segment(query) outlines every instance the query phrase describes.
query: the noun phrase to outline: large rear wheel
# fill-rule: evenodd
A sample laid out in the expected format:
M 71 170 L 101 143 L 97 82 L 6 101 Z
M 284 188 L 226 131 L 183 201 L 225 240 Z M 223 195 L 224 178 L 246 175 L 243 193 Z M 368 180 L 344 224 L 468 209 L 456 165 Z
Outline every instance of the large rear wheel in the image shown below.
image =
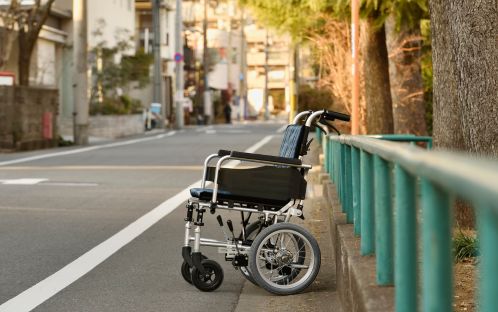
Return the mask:
M 249 270 L 255 282 L 269 292 L 280 295 L 288 295 L 298 293 L 307 288 L 315 279 L 319 271 L 321 262 L 321 256 L 318 244 L 313 236 L 303 228 L 297 225 L 289 223 L 278 223 L 270 226 L 261 231 L 252 244 L 249 259 Z

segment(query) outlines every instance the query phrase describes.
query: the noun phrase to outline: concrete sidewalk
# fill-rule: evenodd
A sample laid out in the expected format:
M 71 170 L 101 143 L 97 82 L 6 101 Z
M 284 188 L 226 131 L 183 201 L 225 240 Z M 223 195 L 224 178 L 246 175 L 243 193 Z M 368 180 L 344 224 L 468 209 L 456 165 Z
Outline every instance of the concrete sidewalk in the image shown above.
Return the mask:
M 247 281 L 244 284 L 235 312 L 250 312 L 254 311 L 263 312 L 296 311 L 317 312 L 326 311 L 341 312 L 342 310 L 336 287 L 336 278 L 335 273 L 336 267 L 330 229 L 329 214 L 329 208 L 323 196 L 323 189 L 320 179 L 321 167 L 317 165 L 315 164 L 308 177 L 308 194 L 304 206 L 304 211 L 305 221 L 295 218 L 292 222 L 301 225 L 312 233 L 317 240 L 321 250 L 321 269 L 316 279 L 312 285 L 302 293 L 289 296 L 279 296 L 271 294 Z M 315 143 L 309 156 L 317 160 L 318 147 Z

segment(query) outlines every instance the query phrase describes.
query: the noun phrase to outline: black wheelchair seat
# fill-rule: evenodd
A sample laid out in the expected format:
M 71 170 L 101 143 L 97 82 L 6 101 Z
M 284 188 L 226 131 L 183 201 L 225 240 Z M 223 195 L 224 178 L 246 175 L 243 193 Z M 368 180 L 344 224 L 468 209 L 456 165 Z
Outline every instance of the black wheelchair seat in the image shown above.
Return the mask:
M 265 209 L 279 208 L 284 206 L 291 200 L 289 198 L 282 200 L 278 199 L 266 198 L 254 196 L 234 194 L 228 191 L 222 190 L 218 190 L 217 197 L 217 201 L 226 203 L 230 206 L 233 205 L 242 206 L 246 206 L 252 208 L 259 205 Z M 200 200 L 207 201 L 211 200 L 213 193 L 213 189 L 207 188 L 191 188 L 190 191 L 191 196 Z
M 257 206 L 258 209 L 269 209 L 273 210 L 278 209 L 286 205 L 292 199 L 304 199 L 305 197 L 307 183 L 299 169 L 288 167 L 263 166 L 252 168 L 221 168 L 219 174 L 217 200 L 218 203 L 227 203 L 231 206 L 234 202 L 240 206 L 253 208 Z M 190 190 L 191 196 L 203 201 L 208 201 L 212 199 L 213 193 L 213 188 L 192 188 Z M 206 181 L 213 181 L 215 169 L 214 167 L 208 167 Z
M 254 208 L 260 210 L 278 210 L 293 200 L 305 198 L 306 188 L 306 181 L 301 170 L 291 166 L 302 164 L 299 158 L 303 153 L 306 143 L 306 128 L 302 125 L 289 125 L 285 130 L 279 152 L 279 156 L 262 155 L 220 150 L 218 156 L 230 155 L 238 159 L 257 160 L 280 164 L 246 169 L 238 169 L 220 168 L 218 183 L 217 204 L 225 204 L 231 207 L 235 206 Z M 213 196 L 213 188 L 194 188 L 190 190 L 191 196 L 202 201 L 210 201 Z M 214 181 L 215 167 L 207 167 L 205 181 Z

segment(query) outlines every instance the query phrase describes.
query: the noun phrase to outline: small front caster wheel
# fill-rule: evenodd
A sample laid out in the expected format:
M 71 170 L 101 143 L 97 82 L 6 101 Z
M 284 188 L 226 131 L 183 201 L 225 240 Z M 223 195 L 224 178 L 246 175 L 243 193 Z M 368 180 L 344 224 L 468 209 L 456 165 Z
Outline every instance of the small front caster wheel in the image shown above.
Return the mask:
M 197 288 L 202 291 L 208 292 L 216 290 L 223 282 L 223 271 L 220 265 L 215 261 L 208 259 L 201 261 L 205 271 L 204 275 L 197 268 L 193 268 L 191 274 L 191 278 L 193 285 Z
M 181 273 L 184 280 L 190 284 L 192 284 L 191 276 L 192 268 L 186 261 L 183 261 L 182 265 L 181 266 Z M 204 260 L 208 258 L 202 254 L 202 259 Z

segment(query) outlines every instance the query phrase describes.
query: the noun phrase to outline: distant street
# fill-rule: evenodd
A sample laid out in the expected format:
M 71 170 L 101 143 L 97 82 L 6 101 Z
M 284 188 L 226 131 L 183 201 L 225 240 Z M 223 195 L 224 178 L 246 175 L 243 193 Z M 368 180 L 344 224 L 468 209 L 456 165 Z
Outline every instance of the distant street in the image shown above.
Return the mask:
M 219 289 L 212 293 L 203 293 L 184 282 L 180 274 L 185 192 L 176 196 L 201 178 L 204 158 L 222 148 L 243 151 L 251 147 L 259 153 L 277 154 L 281 136 L 277 131 L 284 124 L 270 123 L 254 123 L 191 128 L 182 131 L 158 133 L 85 147 L 73 147 L 24 153 L 0 154 L 0 293 L 0 311 L 24 311 L 24 307 L 36 306 L 35 311 L 234 311 L 244 279 L 213 248 L 205 249 L 210 257 L 220 262 L 225 270 L 225 281 Z M 213 216 L 207 215 L 206 233 L 213 238 L 223 238 Z

